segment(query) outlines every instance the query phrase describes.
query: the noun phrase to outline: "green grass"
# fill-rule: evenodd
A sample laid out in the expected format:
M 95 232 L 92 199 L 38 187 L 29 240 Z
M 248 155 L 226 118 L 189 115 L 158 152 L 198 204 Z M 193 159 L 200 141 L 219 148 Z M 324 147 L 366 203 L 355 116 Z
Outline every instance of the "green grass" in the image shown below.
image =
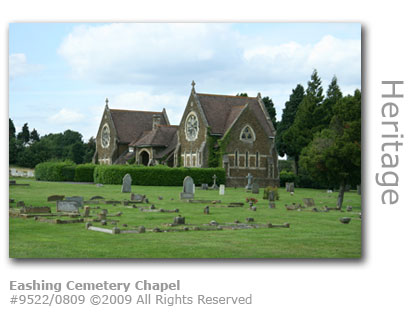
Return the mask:
M 270 223 L 277 224 L 290 223 L 290 228 L 208 231 L 196 231 L 113 235 L 86 230 L 84 223 L 57 225 L 37 222 L 32 219 L 10 218 L 9 239 L 9 257 L 14 258 L 359 258 L 361 254 L 361 221 L 356 214 L 361 211 L 360 197 L 354 192 L 345 193 L 344 207 L 351 205 L 354 212 L 329 211 L 331 212 L 287 211 L 284 204 L 302 203 L 302 199 L 309 197 L 314 199 L 317 207 L 327 206 L 335 207 L 337 193 L 327 194 L 325 190 L 303 189 L 296 189 L 294 197 L 280 188 L 280 200 L 276 202 L 276 209 L 269 209 L 267 200 L 262 199 L 263 189 L 256 195 L 245 193 L 243 188 L 233 189 L 227 187 L 225 196 L 219 196 L 218 191 L 196 189 L 195 199 L 222 200 L 222 204 L 233 202 L 245 202 L 246 197 L 254 197 L 259 200 L 256 212 L 250 211 L 247 204 L 242 208 L 217 208 L 210 204 L 210 215 L 203 215 L 203 209 L 207 204 L 192 204 L 179 200 L 180 187 L 158 187 L 132 186 L 132 192 L 145 194 L 158 208 L 171 209 L 178 208 L 188 224 L 201 225 L 215 219 L 218 223 L 231 223 L 238 219 L 243 223 L 247 217 L 253 217 L 256 223 Z M 54 213 L 57 207 L 54 202 L 47 202 L 47 197 L 53 194 L 76 195 L 83 196 L 86 200 L 95 195 L 101 195 L 108 199 L 122 200 L 130 199 L 130 195 L 121 193 L 119 185 L 105 185 L 99 188 L 92 184 L 77 184 L 54 182 L 39 182 L 32 179 L 16 178 L 17 183 L 29 183 L 30 187 L 10 187 L 10 197 L 16 201 L 23 200 L 26 205 L 40 206 L 49 205 Z M 159 227 L 163 229 L 163 223 L 171 223 L 176 213 L 150 213 L 117 205 L 97 205 L 103 208 L 107 208 L 109 213 L 124 212 L 119 219 L 118 226 L 123 229 L 122 224 L 128 224 L 127 230 L 143 225 L 147 228 Z M 339 217 L 348 216 L 352 218 L 350 224 L 344 225 L 339 222 Z M 158 200 L 158 196 L 162 196 L 165 200 Z M 101 223 L 92 223 L 97 227 Z M 108 228 L 114 227 L 108 223 Z

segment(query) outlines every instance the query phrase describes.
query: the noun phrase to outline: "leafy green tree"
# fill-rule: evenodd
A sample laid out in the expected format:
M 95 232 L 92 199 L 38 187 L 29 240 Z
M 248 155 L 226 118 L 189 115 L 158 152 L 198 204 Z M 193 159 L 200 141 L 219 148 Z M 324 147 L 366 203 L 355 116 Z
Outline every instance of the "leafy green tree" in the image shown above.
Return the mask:
M 302 152 L 300 159 L 300 164 L 302 168 L 308 172 L 311 177 L 325 183 L 329 186 L 340 186 L 337 203 L 337 207 L 341 210 L 343 201 L 346 184 L 360 184 L 361 176 L 361 95 L 360 90 L 356 90 L 354 96 L 349 95 L 338 100 L 333 109 L 334 114 L 329 127 L 316 134 L 311 142 Z
M 237 96 L 244 97 L 248 97 L 248 94 L 246 93 L 239 93 L 235 95 Z
M 319 78 L 316 70 L 314 70 L 312 74 L 306 90 L 306 94 L 298 108 L 294 122 L 290 128 L 283 134 L 283 142 L 287 148 L 287 155 L 294 158 L 296 176 L 298 175 L 299 159 L 302 149 L 308 145 L 312 140 L 315 132 L 320 131 L 322 122 L 325 115 L 321 106 L 324 99 L 323 93 L 323 89 L 321 85 L 321 79 Z
M 277 151 L 281 157 L 289 153 L 288 146 L 284 143 L 283 138 L 283 134 L 291 127 L 294 122 L 297 110 L 300 104 L 304 97 L 304 89 L 302 85 L 298 84 L 296 88 L 292 90 L 292 94 L 290 95 L 289 100 L 285 103 L 285 107 L 283 110 L 282 118 L 277 127 L 276 144 Z
M 17 138 L 18 140 L 22 141 L 24 145 L 28 144 L 28 143 L 30 139 L 30 134 L 28 124 L 29 123 L 25 123 L 22 128 L 22 131 L 18 133 Z
M 83 163 L 91 163 L 96 149 L 96 141 L 94 137 L 91 137 L 85 146 L 85 152 L 84 156 Z
M 275 129 L 277 129 L 276 110 L 273 103 L 272 99 L 267 96 L 265 97 L 263 97 L 262 100 L 266 108 L 270 118 L 272 122 Z
M 31 143 L 40 141 L 40 138 L 38 132 L 37 133 L 36 129 L 33 129 L 30 134 L 30 141 Z
M 14 137 L 15 139 L 16 130 L 13 122 L 12 119 L 9 118 L 9 138 Z
M 84 151 L 84 144 L 81 142 L 77 142 L 73 144 L 70 147 L 69 159 L 73 161 L 77 164 L 78 164 L 82 163 L 84 156 L 85 152 Z

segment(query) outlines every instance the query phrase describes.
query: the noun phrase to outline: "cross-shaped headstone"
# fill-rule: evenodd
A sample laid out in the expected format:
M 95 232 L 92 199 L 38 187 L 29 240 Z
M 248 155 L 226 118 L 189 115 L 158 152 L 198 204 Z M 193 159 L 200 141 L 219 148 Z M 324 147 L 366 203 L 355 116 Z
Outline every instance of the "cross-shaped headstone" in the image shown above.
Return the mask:
M 252 181 L 253 177 L 250 172 L 249 174 L 248 172 L 248 175 L 246 177 L 248 181 L 247 185 L 245 189 L 248 190 L 250 190 L 252 187 Z

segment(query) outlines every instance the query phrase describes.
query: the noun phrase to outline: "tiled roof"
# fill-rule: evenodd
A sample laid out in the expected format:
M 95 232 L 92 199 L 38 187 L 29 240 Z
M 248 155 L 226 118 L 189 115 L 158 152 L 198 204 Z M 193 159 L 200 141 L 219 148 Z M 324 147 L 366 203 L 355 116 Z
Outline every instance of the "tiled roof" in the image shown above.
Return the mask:
M 261 125 L 270 136 L 273 135 L 272 129 L 256 97 L 248 97 L 236 96 L 220 95 L 197 93 L 197 96 L 201 105 L 213 134 L 219 134 L 224 135 L 226 131 L 239 115 L 246 104 L 249 107 L 258 119 Z
M 171 143 L 172 140 L 176 134 L 178 126 L 163 125 L 159 125 L 157 128 L 148 132 L 144 132 L 141 138 L 135 140 L 130 144 L 133 146 L 161 146 L 168 147 Z
M 110 111 L 115 127 L 117 131 L 118 137 L 120 143 L 129 143 L 141 137 L 144 131 L 148 131 L 152 130 L 152 119 L 155 114 L 161 116 L 160 124 L 167 125 L 167 123 L 163 112 L 158 112 L 138 111 L 128 110 L 110 109 Z

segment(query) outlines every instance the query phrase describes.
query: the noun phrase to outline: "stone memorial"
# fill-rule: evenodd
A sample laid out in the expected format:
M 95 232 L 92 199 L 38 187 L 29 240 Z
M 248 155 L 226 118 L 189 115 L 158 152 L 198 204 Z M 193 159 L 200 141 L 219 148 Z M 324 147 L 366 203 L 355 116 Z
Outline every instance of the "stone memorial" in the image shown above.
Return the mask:
M 246 175 L 247 181 L 247 186 L 246 184 L 245 190 L 246 192 L 250 192 L 252 189 L 252 181 L 253 177 L 249 172 L 247 176 Z
M 56 206 L 57 204 L 57 212 L 69 212 L 78 213 L 79 211 L 79 207 L 78 202 L 74 201 L 62 200 L 61 201 L 57 201 Z
M 294 183 L 292 182 L 286 182 L 286 191 L 289 192 L 294 192 Z
M 105 199 L 104 197 L 100 196 L 94 196 L 90 198 L 90 200 L 94 200 Z
M 275 203 L 276 202 L 269 202 L 269 208 L 272 209 L 276 208 Z
M 351 218 L 347 217 L 343 217 L 339 219 L 341 223 L 346 224 L 348 224 L 351 220 Z
M 65 196 L 63 195 L 52 195 L 48 197 L 47 200 L 48 202 L 60 200 L 60 201 L 63 200 L 64 200 Z
M 351 212 L 352 210 L 352 206 L 348 205 L 346 209 L 346 211 Z
M 225 193 L 225 185 L 223 184 L 221 184 L 219 190 L 219 195 L 224 195 Z
M 214 189 L 218 189 L 217 182 L 216 184 L 217 178 L 218 177 L 214 174 L 212 178 L 213 178 L 213 184 L 211 188 Z
M 210 210 L 209 206 L 206 206 L 204 209 L 204 214 L 210 214 Z
M 259 184 L 257 183 L 253 183 L 252 188 L 251 190 L 253 194 L 259 194 Z
M 132 178 L 131 178 L 130 174 L 126 174 L 123 178 L 123 180 L 121 192 L 124 193 L 130 193 L 131 191 Z
M 16 205 L 18 207 L 25 207 L 25 205 L 24 201 L 18 201 Z
M 275 200 L 275 196 L 274 191 L 270 191 L 268 194 L 268 201 L 272 202 L 273 201 Z
M 208 188 L 208 184 L 202 184 L 201 187 L 202 190 L 208 190 L 209 186 Z
M 175 217 L 174 220 L 174 224 L 179 225 L 184 225 L 185 223 L 185 217 L 183 217 L 180 215 L 179 215 Z
M 306 205 L 304 206 L 311 207 L 315 206 L 315 203 L 313 199 L 311 198 L 304 198 L 303 201 L 303 203 Z
M 90 215 L 90 207 L 89 206 L 85 206 L 84 209 L 84 217 L 89 217 Z
M 131 201 L 134 201 L 143 202 L 145 198 L 145 195 L 131 193 Z
M 183 182 L 183 192 L 180 193 L 180 198 L 181 200 L 186 199 L 193 199 L 194 197 L 194 183 L 193 179 L 189 176 L 186 176 Z
M 138 232 L 141 233 L 145 233 L 146 229 L 144 226 L 139 226 L 138 228 Z
M 67 201 L 76 202 L 78 203 L 78 207 L 81 207 L 81 209 L 84 205 L 84 198 L 79 196 L 75 196 L 71 197 L 66 197 L 65 200 Z

